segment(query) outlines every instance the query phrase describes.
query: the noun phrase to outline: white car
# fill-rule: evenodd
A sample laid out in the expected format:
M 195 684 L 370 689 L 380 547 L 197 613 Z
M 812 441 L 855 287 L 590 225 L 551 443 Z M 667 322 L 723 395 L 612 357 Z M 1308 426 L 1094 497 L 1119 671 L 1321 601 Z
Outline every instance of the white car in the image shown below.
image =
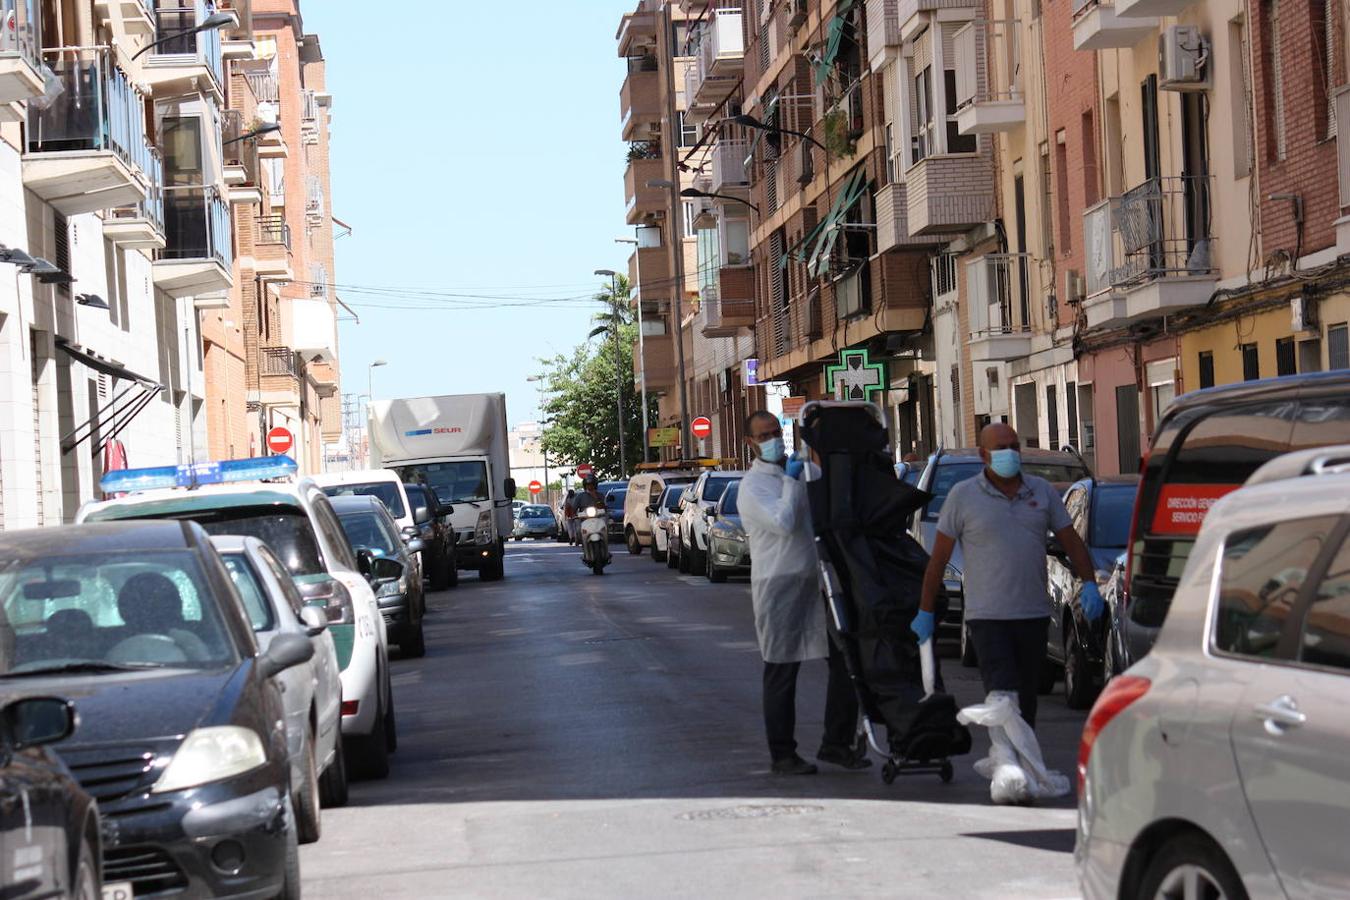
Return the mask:
M 76 522 L 145 518 L 189 519 L 198 522 L 209 534 L 253 536 L 268 544 L 293 577 L 306 602 L 324 607 L 341 668 L 342 698 L 342 730 L 346 760 L 352 773 L 378 778 L 388 776 L 388 755 L 396 748 L 397 739 L 386 628 L 367 575 L 363 573 L 326 495 L 312 480 L 278 481 L 293 476 L 296 464 L 284 457 L 267 457 L 171 468 L 115 471 L 103 477 L 101 485 L 105 494 L 127 494 L 115 500 L 87 502 L 78 512 Z
M 674 558 L 669 556 L 680 511 L 680 501 L 685 489 L 685 485 L 676 485 L 665 488 L 655 504 L 651 508 L 655 511 L 647 513 L 652 543 L 651 559 L 655 562 L 667 562 L 673 566 Z
M 373 495 L 385 504 L 405 539 L 419 535 L 420 527 L 414 517 L 414 506 L 407 494 L 406 488 L 396 472 L 389 469 L 372 469 L 343 472 L 317 474 L 312 477 L 328 497 Z M 417 567 L 416 578 L 421 578 L 426 568 L 422 559 L 422 553 L 412 555 Z
M 278 674 L 285 716 L 291 773 L 292 807 L 296 812 L 300 842 L 318 841 L 320 834 L 320 806 L 341 806 L 347 802 L 347 778 L 341 738 L 341 692 L 340 669 L 332 635 L 328 631 L 326 614 L 305 601 L 289 573 L 266 544 L 255 537 L 221 536 L 211 538 L 233 580 L 262 653 L 278 635 L 295 634 L 307 637 L 315 649 L 312 659 Z
M 1209 507 L 1154 646 L 1138 662 L 1108 682 L 1088 718 L 1079 751 L 1079 823 L 1075 855 L 1082 892 L 1090 900 L 1123 897 L 1275 898 L 1345 897 L 1350 883 L 1343 839 L 1350 825 L 1350 723 L 1344 707 L 1350 693 L 1350 446 L 1292 453 L 1267 462 L 1240 488 Z M 1219 468 L 1215 484 L 1185 484 L 1195 497 L 1212 496 L 1226 472 Z
M 715 510 L 717 502 L 730 483 L 743 477 L 743 472 L 708 471 L 704 473 L 686 489 L 681 502 L 681 510 L 677 523 L 676 540 L 671 550 L 675 555 L 676 566 L 681 573 L 703 574 L 706 570 L 707 536 L 710 511 Z

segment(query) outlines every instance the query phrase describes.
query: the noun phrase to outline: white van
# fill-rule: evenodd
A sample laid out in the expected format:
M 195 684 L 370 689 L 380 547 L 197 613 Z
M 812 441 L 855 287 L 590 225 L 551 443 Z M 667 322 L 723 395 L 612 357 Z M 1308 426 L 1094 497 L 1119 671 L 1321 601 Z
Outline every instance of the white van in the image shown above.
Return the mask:
M 652 508 L 658 505 L 666 486 L 692 484 L 699 474 L 691 470 L 671 470 L 656 472 L 639 472 L 629 481 L 624 510 L 625 540 L 630 554 L 640 555 L 643 548 L 653 544 L 652 521 L 655 514 Z

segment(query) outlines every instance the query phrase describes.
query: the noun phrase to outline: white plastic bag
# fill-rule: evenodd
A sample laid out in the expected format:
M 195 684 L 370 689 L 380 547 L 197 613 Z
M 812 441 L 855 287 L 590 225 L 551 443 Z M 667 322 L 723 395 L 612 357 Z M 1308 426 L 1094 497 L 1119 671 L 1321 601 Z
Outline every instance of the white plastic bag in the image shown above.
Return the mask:
M 964 708 L 958 714 L 958 722 L 982 725 L 989 729 L 992 747 L 989 756 L 975 763 L 976 772 L 991 780 L 991 800 L 1000 804 L 1018 804 L 1034 799 L 1064 796 L 1070 792 L 1070 780 L 1061 773 L 1046 768 L 1034 730 L 1021 718 L 1016 693 L 1008 691 L 991 691 L 983 703 Z

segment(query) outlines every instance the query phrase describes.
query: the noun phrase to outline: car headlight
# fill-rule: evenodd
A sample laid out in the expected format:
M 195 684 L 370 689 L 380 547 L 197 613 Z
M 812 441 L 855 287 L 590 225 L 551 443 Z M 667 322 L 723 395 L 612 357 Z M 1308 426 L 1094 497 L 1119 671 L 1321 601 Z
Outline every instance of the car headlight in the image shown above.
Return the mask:
M 480 512 L 475 529 L 475 543 L 484 544 L 491 542 L 492 528 L 492 517 L 490 511 L 484 510 Z
M 744 530 L 740 528 L 734 528 L 728 532 L 728 539 L 734 541 L 743 543 L 746 542 L 746 536 Z
M 402 596 L 408 590 L 408 580 L 406 574 L 397 579 L 384 582 L 379 585 L 376 591 L 376 596 L 384 598 Z
M 152 789 L 152 793 L 171 792 L 226 779 L 252 770 L 267 763 L 262 738 L 252 729 L 236 726 L 219 726 L 196 729 L 187 736 L 173 756 L 172 760 Z

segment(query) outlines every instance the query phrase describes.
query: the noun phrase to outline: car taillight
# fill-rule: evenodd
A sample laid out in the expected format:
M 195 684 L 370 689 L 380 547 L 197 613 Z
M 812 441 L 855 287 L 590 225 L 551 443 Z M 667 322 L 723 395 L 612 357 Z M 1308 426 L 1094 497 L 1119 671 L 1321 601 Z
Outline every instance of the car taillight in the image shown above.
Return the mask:
M 1115 717 L 1146 693 L 1152 685 L 1150 679 L 1139 676 L 1121 675 L 1109 680 L 1091 709 L 1080 740 L 1077 763 L 1078 787 L 1080 795 L 1084 788 L 1088 763 L 1092 748 L 1101 732 Z
M 352 700 L 343 700 L 341 703 L 341 715 L 345 716 L 356 715 L 359 708 L 359 700 L 354 699 Z
M 332 577 L 323 581 L 300 585 L 302 595 L 307 602 L 323 610 L 330 625 L 353 624 L 355 620 L 353 601 L 350 592 L 343 583 Z

